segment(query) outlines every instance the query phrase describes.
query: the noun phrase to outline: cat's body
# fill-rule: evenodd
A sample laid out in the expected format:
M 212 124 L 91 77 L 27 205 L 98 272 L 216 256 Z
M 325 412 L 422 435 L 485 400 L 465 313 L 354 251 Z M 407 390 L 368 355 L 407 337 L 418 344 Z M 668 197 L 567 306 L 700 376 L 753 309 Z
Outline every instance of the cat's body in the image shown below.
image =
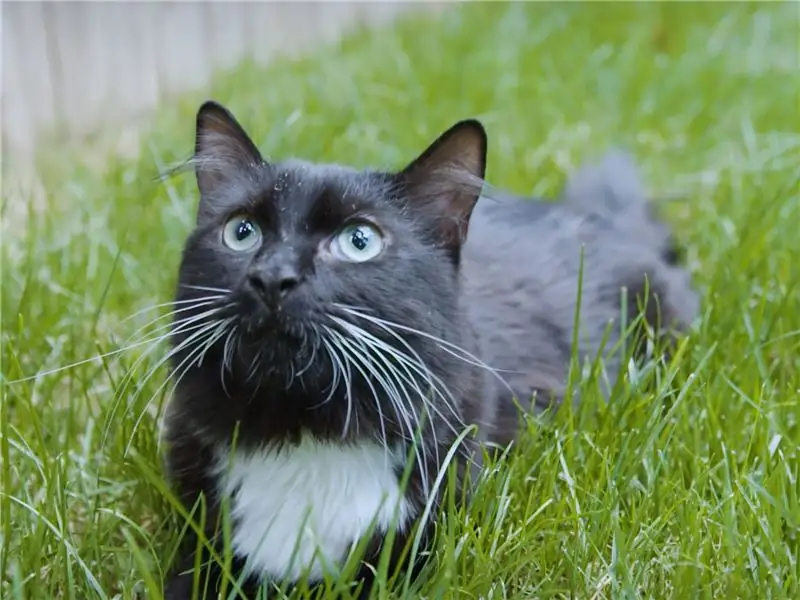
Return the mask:
M 189 510 L 201 495 L 208 505 L 207 529 L 212 536 L 223 498 L 231 507 L 235 575 L 244 574 L 246 590 L 264 581 L 319 581 L 325 571 L 335 573 L 353 545 L 368 536 L 365 561 L 375 567 L 388 529 L 395 529 L 394 560 L 429 502 L 435 519 L 439 491 L 435 482 L 458 435 L 469 425 L 478 425 L 478 434 L 463 441 L 458 454 L 475 466 L 481 442 L 509 443 L 518 427 L 518 406 L 560 400 L 569 366 L 582 243 L 585 247 L 579 350 L 593 358 L 610 324 L 619 322 L 622 286 L 630 290 L 629 315 L 637 313 L 633 297 L 642 294 L 646 275 L 661 304 L 660 320 L 684 329 L 696 315 L 698 305 L 685 271 L 674 263 L 666 226 L 652 216 L 632 166 L 617 154 L 572 180 L 560 204 L 513 198 L 479 198 L 485 166 L 486 138 L 477 122 L 463 122 L 447 132 L 405 170 L 390 175 L 296 162 L 267 164 L 229 113 L 209 103 L 198 114 L 197 173 L 201 196 L 198 224 L 184 251 L 177 302 L 189 312 L 175 322 L 173 364 L 179 380 L 165 420 L 169 475 Z M 192 584 L 193 548 L 188 548 L 166 589 L 168 600 L 189 600 Z M 409 440 L 421 426 L 421 445 L 414 452 Z M 372 569 L 364 565 L 358 576 L 368 584 Z M 609 354 L 607 364 L 613 381 L 616 359 Z M 221 570 L 211 565 L 212 590 Z M 628 183 L 619 190 L 608 183 L 618 178 Z M 423 524 L 423 548 L 432 527 Z M 620 336 L 612 324 L 609 345 Z M 410 478 L 405 490 L 400 483 L 406 470 Z
M 574 323 L 578 315 L 578 358 L 593 361 L 601 352 L 610 384 L 614 382 L 624 350 L 618 343 L 621 336 L 621 319 L 625 312 L 630 327 L 646 299 L 645 312 L 651 327 L 661 329 L 669 326 L 686 327 L 696 316 L 699 303 L 687 270 L 675 262 L 676 247 L 663 222 L 654 216 L 633 164 L 623 154 L 612 152 L 596 165 L 586 166 L 573 176 L 558 202 L 505 196 L 498 200 L 483 197 L 476 205 L 462 256 L 463 294 L 471 322 L 476 324 L 481 342 L 481 358 L 500 372 L 521 399 L 536 393 L 539 404 L 546 405 L 564 389 L 572 351 Z M 624 182 L 624 189 L 614 188 L 614 182 Z

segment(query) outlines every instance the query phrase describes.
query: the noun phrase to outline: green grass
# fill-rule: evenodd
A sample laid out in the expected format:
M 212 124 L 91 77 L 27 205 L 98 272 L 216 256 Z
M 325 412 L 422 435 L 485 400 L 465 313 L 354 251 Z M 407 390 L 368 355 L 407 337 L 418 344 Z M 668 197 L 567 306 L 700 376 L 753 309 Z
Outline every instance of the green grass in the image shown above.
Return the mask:
M 490 135 L 489 182 L 521 193 L 554 194 L 572 167 L 612 145 L 626 145 L 636 153 L 654 193 L 687 192 L 690 200 L 669 212 L 704 296 L 702 321 L 674 363 L 632 375 L 607 406 L 589 391 L 583 405 L 533 422 L 509 460 L 494 469 L 472 508 L 446 517 L 436 559 L 417 593 L 432 598 L 800 598 L 800 262 L 797 6 L 792 3 L 523 5 L 478 4 L 453 8 L 441 21 L 406 21 L 388 30 L 362 33 L 306 59 L 262 69 L 247 64 L 218 77 L 211 95 L 231 107 L 268 155 L 398 167 L 454 121 L 472 115 L 484 121 Z M 138 390 L 123 385 L 124 374 L 145 351 L 138 349 L 2 389 L 0 524 L 0 598 L 129 598 L 160 585 L 160 564 L 174 548 L 177 531 L 164 490 L 156 434 L 163 370 Z M 140 159 L 111 158 L 103 167 L 82 159 L 82 152 L 55 147 L 45 171 L 48 210 L 15 227 L 2 244 L 2 375 L 6 382 L 115 349 L 155 313 L 122 320 L 139 309 L 170 300 L 182 242 L 192 223 L 196 199 L 192 176 L 154 184 L 159 166 L 186 157 L 192 148 L 193 116 L 202 95 L 193 95 L 162 109 L 147 132 Z M 155 354 L 136 367 L 139 377 L 158 362 Z

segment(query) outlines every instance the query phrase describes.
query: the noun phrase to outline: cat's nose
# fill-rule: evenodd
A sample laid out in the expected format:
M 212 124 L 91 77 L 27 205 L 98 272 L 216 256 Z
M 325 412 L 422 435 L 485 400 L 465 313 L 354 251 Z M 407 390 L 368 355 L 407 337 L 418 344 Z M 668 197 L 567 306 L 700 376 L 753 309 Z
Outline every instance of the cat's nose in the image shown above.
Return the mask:
M 248 284 L 252 291 L 262 299 L 269 307 L 274 308 L 290 293 L 298 286 L 301 280 L 300 274 L 293 267 L 282 267 L 273 273 L 255 272 L 251 272 L 248 276 Z

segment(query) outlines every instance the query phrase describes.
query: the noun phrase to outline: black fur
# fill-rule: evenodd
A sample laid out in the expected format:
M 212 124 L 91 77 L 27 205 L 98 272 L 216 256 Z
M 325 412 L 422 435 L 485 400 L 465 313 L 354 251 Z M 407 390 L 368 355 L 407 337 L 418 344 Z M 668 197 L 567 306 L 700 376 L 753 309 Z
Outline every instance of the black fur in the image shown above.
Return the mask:
M 378 326 L 337 307 L 345 304 L 426 334 L 403 330 L 398 333 L 447 390 L 453 405 L 428 412 L 420 399 L 416 412 L 428 414 L 423 440 L 443 457 L 460 427 L 477 423 L 479 435 L 468 440 L 464 454 L 477 461 L 476 445 L 487 440 L 505 444 L 514 438 L 518 421 L 514 397 L 525 403 L 535 394 L 538 405 L 561 400 L 570 356 L 580 244 L 587 246 L 580 351 L 588 356 L 595 352 L 608 321 L 618 316 L 622 285 L 641 292 L 646 275 L 661 305 L 660 319 L 684 328 L 696 316 L 696 300 L 686 273 L 671 259 L 672 243 L 637 187 L 635 172 L 619 159 L 575 177 L 561 204 L 511 198 L 480 199 L 488 144 L 481 124 L 465 120 L 446 132 L 405 169 L 394 173 L 362 171 L 340 166 L 265 161 L 233 116 L 219 104 L 205 103 L 198 112 L 195 164 L 200 196 L 197 225 L 184 246 L 176 298 L 179 307 L 211 293 L 197 288 L 225 288 L 224 298 L 180 313 L 182 319 L 222 306 L 215 319 L 231 319 L 197 365 L 197 344 L 182 345 L 194 331 L 182 331 L 181 320 L 174 323 L 172 364 L 178 383 L 168 409 L 165 432 L 169 476 L 188 509 L 202 496 L 209 507 L 209 524 L 217 520 L 220 500 L 211 468 L 211 447 L 236 439 L 239 449 L 297 443 L 303 434 L 344 444 L 368 437 L 395 443 L 408 434 L 383 397 L 373 398 L 371 383 L 353 373 L 353 413 L 348 417 L 345 385 L 334 379 L 334 363 L 320 347 L 324 325 L 343 332 L 331 318 L 358 325 L 384 342 L 402 348 L 397 339 Z M 388 243 L 374 260 L 354 264 L 331 256 L 326 244 L 346 224 L 365 220 L 379 227 Z M 221 231 L 228 218 L 241 212 L 259 224 L 263 240 L 250 252 L 234 252 L 221 243 Z M 194 541 L 190 538 L 167 586 L 168 600 L 187 600 L 192 575 L 181 572 L 192 565 Z M 417 509 L 426 502 L 424 474 L 415 464 L 406 496 Z M 369 543 L 365 563 L 375 564 L 382 545 L 380 535 Z M 365 566 L 359 575 L 369 589 L 370 570 Z M 609 177 L 626 181 L 628 186 L 607 186 Z M 459 358 L 453 348 L 465 349 L 474 359 Z M 439 465 L 431 464 L 426 476 L 433 478 Z M 395 555 L 407 538 L 398 537 Z M 491 373 L 479 360 L 498 370 Z

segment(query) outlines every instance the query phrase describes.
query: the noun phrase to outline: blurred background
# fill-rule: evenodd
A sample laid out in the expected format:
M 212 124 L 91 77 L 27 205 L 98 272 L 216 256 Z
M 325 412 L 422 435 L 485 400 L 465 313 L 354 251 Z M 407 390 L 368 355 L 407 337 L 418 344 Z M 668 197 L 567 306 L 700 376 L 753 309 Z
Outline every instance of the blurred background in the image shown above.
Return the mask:
M 188 158 L 193 144 L 194 110 L 210 97 L 229 106 L 267 154 L 390 168 L 404 161 L 459 118 L 478 117 L 489 130 L 489 181 L 525 194 L 550 195 L 576 163 L 618 144 L 646 157 L 645 176 L 666 195 L 715 184 L 725 169 L 758 169 L 767 161 L 781 169 L 796 159 L 796 138 L 788 131 L 797 111 L 795 76 L 798 63 L 797 3 L 551 2 L 440 2 L 420 1 L 181 2 L 110 1 L 106 2 L 2 2 L 2 229 L 8 236 L 33 210 L 38 214 L 68 206 L 97 207 L 121 180 L 138 183 L 124 191 L 154 201 L 145 208 L 152 215 L 166 192 L 176 217 L 186 222 L 194 206 L 191 180 L 167 189 L 148 185 L 166 165 Z M 109 216 L 126 222 L 121 207 Z M 70 221 L 83 226 L 85 219 L 74 213 Z
M 247 58 L 262 66 L 280 56 L 295 56 L 305 50 L 335 41 L 348 31 L 387 23 L 402 12 L 440 10 L 448 3 L 422 1 L 408 2 L 319 2 L 149 2 L 137 1 L 73 2 L 3 1 L 2 8 L 2 138 L 6 157 L 18 161 L 30 161 L 43 134 L 55 133 L 61 138 L 79 139 L 111 125 L 126 124 L 179 93 L 209 88 L 214 72 L 234 67 Z

